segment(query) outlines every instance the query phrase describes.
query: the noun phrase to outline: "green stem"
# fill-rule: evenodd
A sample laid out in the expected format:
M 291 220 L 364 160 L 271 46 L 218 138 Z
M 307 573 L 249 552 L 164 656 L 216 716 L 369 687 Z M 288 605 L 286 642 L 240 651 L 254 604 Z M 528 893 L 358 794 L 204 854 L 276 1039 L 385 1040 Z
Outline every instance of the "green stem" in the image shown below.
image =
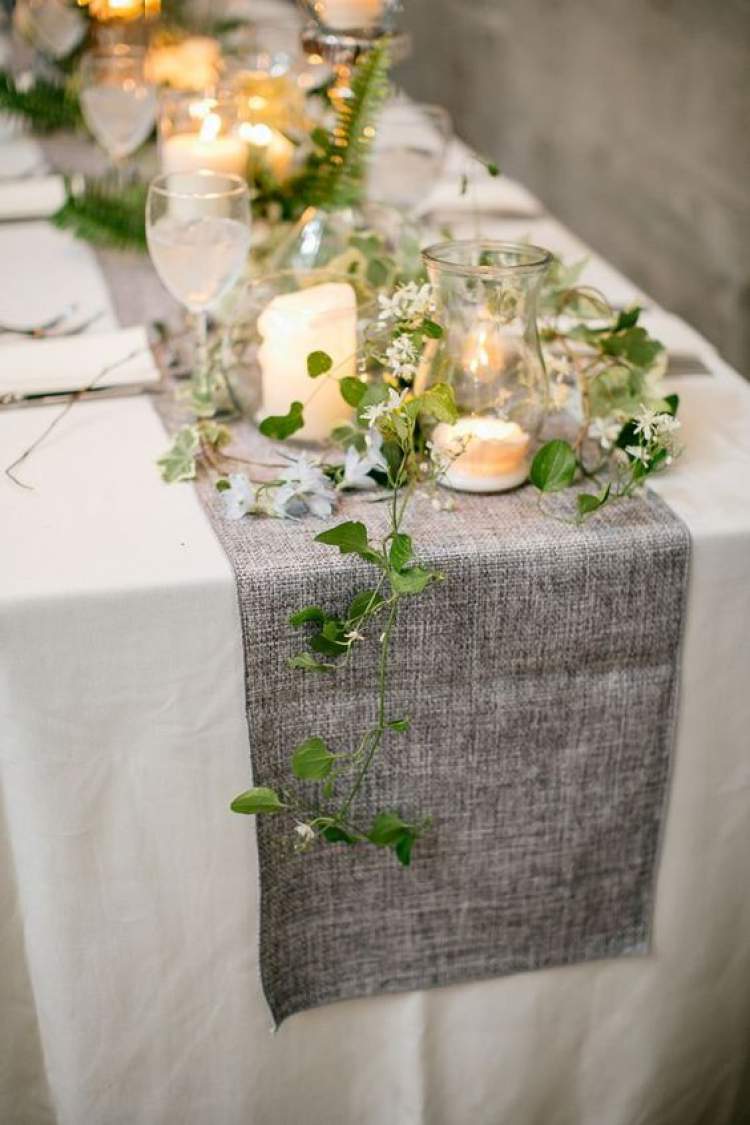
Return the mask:
M 352 787 L 341 809 L 341 817 L 345 816 L 361 787 L 382 741 L 386 720 L 385 716 L 386 700 L 387 674 L 388 651 L 390 638 L 397 616 L 399 599 L 395 598 L 383 634 L 379 661 L 378 684 L 378 712 L 377 725 L 370 730 L 365 737 L 371 739 L 365 758 Z

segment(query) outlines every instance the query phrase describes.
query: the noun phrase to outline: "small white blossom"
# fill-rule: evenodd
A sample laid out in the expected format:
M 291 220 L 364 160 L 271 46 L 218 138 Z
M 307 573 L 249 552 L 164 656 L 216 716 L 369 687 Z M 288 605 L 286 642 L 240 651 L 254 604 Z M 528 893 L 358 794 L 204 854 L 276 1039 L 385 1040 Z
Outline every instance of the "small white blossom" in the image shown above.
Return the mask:
M 404 401 L 406 396 L 406 391 L 399 393 L 392 389 L 389 389 L 388 399 L 365 408 L 362 414 L 363 418 L 367 421 L 371 429 L 382 418 L 400 408 Z
M 603 418 L 594 418 L 589 427 L 589 435 L 593 440 L 597 441 L 604 450 L 608 450 L 613 447 L 622 429 L 623 424 L 622 420 L 613 416 Z
M 348 642 L 352 643 L 358 641 L 364 641 L 365 637 L 358 629 L 354 629 L 349 632 L 345 634 L 345 638 Z
M 646 443 L 651 442 L 656 435 L 656 426 L 657 420 L 660 416 L 659 412 L 654 410 L 642 404 L 636 417 L 635 432 L 641 435 Z
M 300 823 L 295 826 L 295 831 L 299 838 L 302 845 L 303 846 L 311 844 L 315 839 L 315 832 L 311 825 L 304 823 Z
M 434 304 L 431 286 L 427 284 L 419 286 L 413 281 L 396 289 L 392 296 L 380 294 L 378 298 L 380 308 L 378 319 L 381 323 L 414 322 L 428 317 L 433 310 Z
M 320 468 L 318 463 L 302 452 L 298 457 L 289 457 L 290 465 L 280 476 L 280 484 L 271 495 L 271 513 L 281 518 L 302 516 L 307 512 L 318 518 L 326 518 L 332 514 L 336 501 L 336 494 L 329 480 Z
M 361 489 L 368 490 L 376 487 L 376 483 L 369 474 L 374 470 L 387 471 L 387 466 L 382 451 L 382 436 L 378 430 L 373 429 L 368 432 L 365 439 L 366 447 L 364 453 L 360 454 L 354 446 L 350 446 L 346 451 L 344 464 L 344 475 L 339 485 L 340 489 Z
M 407 382 L 411 382 L 416 374 L 419 357 L 417 350 L 411 338 L 407 335 L 397 335 L 386 348 L 385 357 L 386 365 L 393 375 L 398 377 Z
M 256 491 L 254 487 L 245 475 L 240 473 L 235 473 L 228 476 L 229 488 L 220 493 L 221 499 L 224 505 L 224 517 L 229 520 L 239 520 L 252 510 L 256 502 Z

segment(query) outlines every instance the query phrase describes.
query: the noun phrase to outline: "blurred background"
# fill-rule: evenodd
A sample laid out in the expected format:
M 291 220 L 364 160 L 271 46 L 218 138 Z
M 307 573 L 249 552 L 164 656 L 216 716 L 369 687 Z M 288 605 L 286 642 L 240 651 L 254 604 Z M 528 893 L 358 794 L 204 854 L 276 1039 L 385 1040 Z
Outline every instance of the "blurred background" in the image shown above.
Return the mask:
M 412 58 L 399 71 L 404 88 L 416 98 L 443 103 L 452 113 L 458 134 L 527 186 L 565 223 L 658 301 L 696 326 L 747 376 L 750 369 L 750 0 L 493 0 L 404 0 L 404 21 L 416 40 Z

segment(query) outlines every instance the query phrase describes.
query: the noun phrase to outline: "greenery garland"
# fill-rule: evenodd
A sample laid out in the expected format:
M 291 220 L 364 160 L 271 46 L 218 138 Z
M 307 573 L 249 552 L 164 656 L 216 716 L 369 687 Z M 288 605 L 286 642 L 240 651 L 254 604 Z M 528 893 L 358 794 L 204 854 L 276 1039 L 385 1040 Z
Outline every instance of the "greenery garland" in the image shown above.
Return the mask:
M 63 206 L 52 218 L 53 224 L 61 229 L 69 229 L 78 237 L 96 245 L 124 250 L 129 249 L 146 251 L 145 211 L 147 188 L 140 180 L 122 186 L 117 185 L 111 176 L 91 179 L 74 176 L 66 180 L 67 198 Z
M 20 119 L 29 124 L 35 132 L 42 134 L 64 129 L 74 130 L 80 127 L 82 119 L 79 101 L 69 83 L 54 82 L 38 76 L 28 88 L 19 86 L 8 72 L 0 71 L 0 112 Z

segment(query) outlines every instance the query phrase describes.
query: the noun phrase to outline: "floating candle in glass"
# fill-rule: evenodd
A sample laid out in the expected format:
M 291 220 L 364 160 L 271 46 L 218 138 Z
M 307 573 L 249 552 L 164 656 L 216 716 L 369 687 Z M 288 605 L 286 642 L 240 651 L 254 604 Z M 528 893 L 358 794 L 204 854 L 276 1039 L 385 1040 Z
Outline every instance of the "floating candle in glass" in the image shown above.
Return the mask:
M 440 482 L 459 491 L 484 493 L 506 491 L 523 483 L 528 475 L 531 456 L 531 435 L 525 432 L 517 423 L 490 416 L 468 416 L 462 418 L 454 424 L 441 423 L 435 427 L 432 436 L 433 448 L 448 464 Z
M 545 414 L 547 399 L 546 376 L 537 332 L 536 304 L 539 287 L 551 257 L 547 251 L 531 245 L 477 240 L 449 242 L 430 247 L 423 254 L 435 297 L 435 319 L 443 329 L 419 372 L 419 390 L 423 390 L 432 383 L 445 382 L 451 386 L 460 417 L 455 424 L 437 424 L 431 435 L 435 451 L 447 464 L 441 482 L 451 488 L 473 492 L 501 492 L 525 482 Z

